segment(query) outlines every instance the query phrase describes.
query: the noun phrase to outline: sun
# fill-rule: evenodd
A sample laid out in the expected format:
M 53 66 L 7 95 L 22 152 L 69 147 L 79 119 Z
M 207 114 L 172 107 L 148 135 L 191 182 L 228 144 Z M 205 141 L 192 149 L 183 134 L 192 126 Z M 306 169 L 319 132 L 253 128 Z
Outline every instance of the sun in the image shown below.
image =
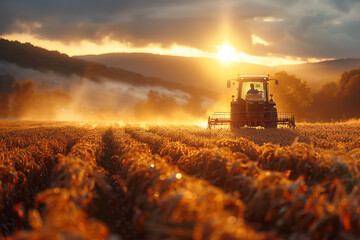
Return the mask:
M 234 62 L 238 60 L 237 57 L 237 52 L 235 48 L 229 45 L 221 45 L 223 46 L 218 46 L 218 53 L 217 58 L 222 61 L 227 62 Z

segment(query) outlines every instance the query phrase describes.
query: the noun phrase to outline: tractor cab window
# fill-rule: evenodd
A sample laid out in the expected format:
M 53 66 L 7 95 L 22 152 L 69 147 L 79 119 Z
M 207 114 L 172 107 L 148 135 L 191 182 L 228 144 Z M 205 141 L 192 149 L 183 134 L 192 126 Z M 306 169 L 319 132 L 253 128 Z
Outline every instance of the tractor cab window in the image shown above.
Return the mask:
M 263 91 L 265 91 L 264 84 L 263 82 L 256 81 L 252 82 L 248 81 L 250 82 L 244 82 L 242 83 L 241 92 L 239 92 L 240 98 L 244 100 L 260 101 L 264 101 L 264 97 L 266 93 Z

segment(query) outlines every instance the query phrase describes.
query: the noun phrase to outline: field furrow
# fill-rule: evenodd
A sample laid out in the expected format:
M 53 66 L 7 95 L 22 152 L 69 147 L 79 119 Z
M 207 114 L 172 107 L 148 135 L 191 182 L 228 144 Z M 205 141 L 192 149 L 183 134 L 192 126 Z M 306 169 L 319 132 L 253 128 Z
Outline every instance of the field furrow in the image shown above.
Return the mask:
M 154 239 L 174 238 L 179 239 L 206 239 L 210 236 L 216 236 L 220 239 L 226 237 L 240 239 L 257 239 L 272 238 L 272 235 L 267 235 L 263 233 L 257 233 L 245 223 L 243 218 L 244 206 L 241 200 L 226 194 L 206 181 L 191 177 L 169 162 L 169 159 L 163 158 L 157 155 L 153 155 L 147 145 L 136 141 L 124 134 L 115 146 L 118 155 L 112 158 L 110 167 L 119 174 L 116 182 L 122 187 L 125 197 L 128 201 L 134 203 L 132 207 L 135 212 L 135 226 L 141 238 Z
M 35 208 L 28 211 L 28 218 L 32 231 L 25 231 L 17 232 L 13 239 L 44 239 L 55 236 L 66 238 L 97 239 L 106 239 L 109 233 L 108 226 L 95 218 L 91 217 L 94 211 L 98 211 L 96 201 L 101 196 L 106 194 L 107 186 L 103 178 L 105 171 L 96 165 L 96 156 L 98 152 L 101 152 L 102 142 L 101 138 L 103 131 L 99 130 L 95 130 L 86 134 L 80 138 L 67 155 L 58 154 L 55 160 L 55 166 L 53 170 L 53 180 L 49 188 L 37 194 L 35 198 Z
M 127 128 L 126 132 L 136 139 L 149 145 L 153 152 L 171 156 L 174 163 L 187 174 L 206 180 L 219 187 L 240 197 L 246 205 L 245 220 L 261 224 L 259 229 L 277 230 L 279 234 L 288 234 L 296 231 L 296 235 L 290 237 L 312 238 L 314 233 L 313 226 L 320 225 L 326 229 L 341 219 L 347 219 L 349 211 L 341 211 L 336 212 L 327 210 L 339 207 L 338 203 L 345 197 L 349 198 L 357 194 L 358 189 L 354 188 L 359 181 L 355 155 L 341 153 L 329 155 L 329 150 L 320 149 L 317 153 L 311 145 L 296 143 L 289 147 L 281 147 L 269 144 L 260 147 L 250 143 L 246 140 L 216 140 L 214 145 L 204 144 L 205 148 L 193 148 L 178 142 L 171 142 L 168 137 L 164 137 L 141 129 Z M 314 208 L 323 209 L 321 213 L 304 210 L 310 199 L 318 199 L 325 198 L 322 202 L 312 203 Z M 345 222 L 341 227 L 332 230 L 327 233 L 331 238 L 340 235 L 349 228 Z M 355 200 L 349 209 L 356 209 L 357 205 Z M 357 219 L 357 212 L 352 210 L 352 218 Z M 329 222 L 325 223 L 323 219 L 331 215 Z M 341 194 L 334 197 L 334 192 L 341 192 Z M 302 216 L 308 216 L 303 222 Z M 301 224 L 295 224 L 295 221 L 301 222 Z M 291 169 L 295 172 L 292 177 Z M 295 181 L 294 174 L 298 174 Z M 295 161 L 295 166 L 290 164 Z M 356 228 L 356 223 L 351 227 Z M 316 233 L 320 232 L 316 227 Z M 247 153 L 248 155 L 243 154 L 239 152 Z M 223 147 L 219 148 L 215 145 Z
M 347 187 L 350 190 L 359 183 L 360 177 L 358 170 L 360 166 L 357 159 L 359 158 L 357 148 L 350 151 L 336 149 L 336 150 L 317 148 L 312 145 L 296 141 L 290 146 L 279 147 L 279 145 L 268 143 L 260 146 L 244 138 L 237 138 L 235 139 L 227 137 L 213 139 L 204 137 L 205 134 L 200 134 L 196 131 L 197 135 L 201 135 L 203 137 L 196 137 L 190 134 L 186 136 L 180 131 L 165 131 L 163 129 L 155 128 L 149 131 L 138 129 L 138 135 L 151 140 L 155 143 L 147 142 L 156 146 L 154 150 L 159 153 L 165 149 L 170 147 L 175 148 L 181 148 L 183 153 L 190 152 L 185 149 L 198 148 L 196 149 L 205 148 L 209 149 L 220 148 L 227 148 L 234 153 L 243 153 L 253 160 L 259 162 L 259 166 L 265 170 L 285 172 L 289 174 L 289 178 L 295 180 L 302 175 L 308 185 L 318 184 L 325 180 L 340 179 Z M 134 135 L 137 129 L 132 129 Z M 168 152 L 173 152 L 173 150 L 168 149 Z
M 15 229 L 28 228 L 30 227 L 27 220 L 28 210 L 34 206 L 34 198 L 39 192 L 44 190 L 49 187 L 52 181 L 52 173 L 54 165 L 54 161 L 57 154 L 67 154 L 77 140 L 83 133 L 83 129 L 75 129 L 57 128 L 53 129 L 41 128 L 32 129 L 1 130 L 0 135 L 2 136 L 0 158 L 0 165 L 1 173 L 0 178 L 2 183 L 0 187 L 1 194 L 0 205 L 0 225 L 1 233 L 5 235 L 11 234 Z

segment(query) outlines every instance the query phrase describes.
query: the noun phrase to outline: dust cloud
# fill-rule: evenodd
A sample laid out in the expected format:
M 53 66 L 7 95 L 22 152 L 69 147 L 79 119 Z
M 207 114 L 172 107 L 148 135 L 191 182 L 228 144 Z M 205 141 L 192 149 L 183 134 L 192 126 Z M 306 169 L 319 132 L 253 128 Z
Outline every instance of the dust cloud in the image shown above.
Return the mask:
M 2 87 L 4 91 L 0 92 L 0 118 L 22 119 L 33 120 L 77 120 L 81 121 L 86 120 L 112 120 L 135 121 L 152 121 L 165 120 L 169 121 L 182 119 L 191 120 L 206 118 L 206 108 L 203 107 L 204 98 L 178 90 L 172 91 L 161 87 L 147 86 L 136 87 L 125 83 L 116 83 L 106 80 L 98 83 L 84 79 L 75 78 L 71 81 L 67 80 L 66 83 L 58 84 L 45 85 L 40 81 L 28 79 L 20 81 L 9 75 L 0 75 Z
M 11 110 L 8 115 L 18 118 L 45 119 L 51 119 L 55 118 L 57 113 L 68 107 L 72 100 L 69 95 L 60 91 L 51 91 L 40 93 L 36 90 L 34 82 L 30 80 L 28 80 L 21 82 L 16 82 L 12 85 L 14 90 L 14 94 L 12 99 Z

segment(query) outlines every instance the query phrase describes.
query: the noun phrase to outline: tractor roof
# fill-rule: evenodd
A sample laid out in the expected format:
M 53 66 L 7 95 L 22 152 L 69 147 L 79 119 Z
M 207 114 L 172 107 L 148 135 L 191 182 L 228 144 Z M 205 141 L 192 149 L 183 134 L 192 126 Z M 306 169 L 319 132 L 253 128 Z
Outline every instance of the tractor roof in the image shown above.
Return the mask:
M 237 76 L 238 81 L 239 80 L 246 81 L 265 81 L 269 80 L 269 76 L 267 75 L 241 75 Z

